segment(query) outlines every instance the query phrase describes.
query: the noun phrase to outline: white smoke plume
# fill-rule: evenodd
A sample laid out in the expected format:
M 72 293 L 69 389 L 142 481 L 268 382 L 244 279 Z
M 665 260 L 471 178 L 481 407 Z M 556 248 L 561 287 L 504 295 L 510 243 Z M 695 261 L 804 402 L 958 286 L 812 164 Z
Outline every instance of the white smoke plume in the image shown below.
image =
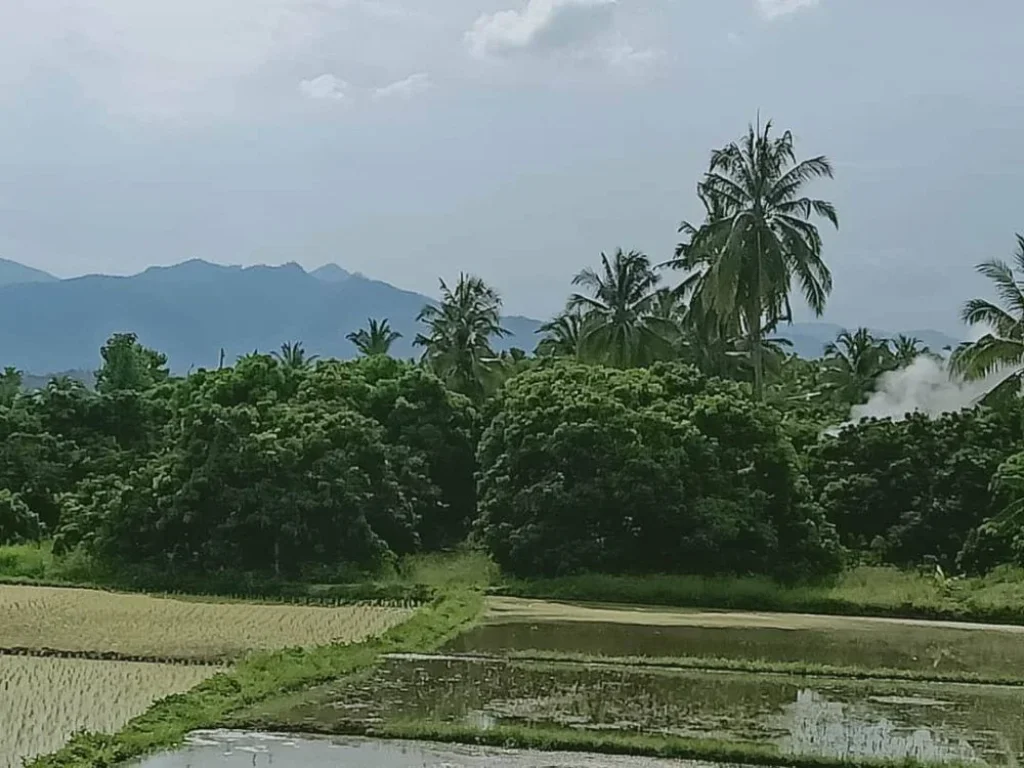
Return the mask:
M 907 367 L 884 374 L 878 380 L 876 390 L 865 404 L 852 407 L 850 423 L 855 423 L 866 417 L 902 419 L 909 413 L 918 412 L 934 417 L 971 407 L 1008 376 L 1006 371 L 994 374 L 980 381 L 965 382 L 952 377 L 944 360 L 922 354 Z

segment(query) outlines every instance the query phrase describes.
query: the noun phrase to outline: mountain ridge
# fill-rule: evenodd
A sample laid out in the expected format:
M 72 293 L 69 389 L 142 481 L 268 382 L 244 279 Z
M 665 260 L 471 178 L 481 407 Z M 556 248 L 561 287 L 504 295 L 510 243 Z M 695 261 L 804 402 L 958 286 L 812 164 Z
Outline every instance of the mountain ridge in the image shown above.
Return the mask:
M 0 286 L 18 284 L 42 282 L 53 282 L 59 280 L 56 276 L 41 270 L 4 258 L 0 258 Z
M 287 341 L 302 341 L 309 353 L 346 358 L 357 353 L 345 335 L 366 325 L 368 318 L 387 319 L 402 336 L 393 349 L 399 358 L 418 354 L 411 344 L 421 326 L 415 320 L 423 306 L 435 299 L 328 264 L 308 272 L 293 261 L 283 265 L 229 266 L 193 259 L 173 265 L 152 267 L 130 276 L 89 275 L 66 279 L 37 279 L 0 285 L 0 363 L 38 374 L 51 371 L 90 370 L 98 366 L 98 349 L 113 332 L 134 331 L 143 343 L 167 354 L 172 370 L 181 374 L 192 367 L 215 367 L 222 347 L 229 360 L 255 350 L 271 352 Z M 818 356 L 843 326 L 825 323 L 799 323 L 779 329 L 779 334 L 794 341 L 793 351 L 804 356 Z M 500 350 L 516 346 L 530 351 L 536 346 L 539 320 L 512 314 L 502 319 L 513 335 L 496 343 Z M 941 348 L 937 341 L 955 342 L 943 334 L 922 331 L 915 333 L 929 346 Z M 25 267 L 27 277 L 40 271 Z

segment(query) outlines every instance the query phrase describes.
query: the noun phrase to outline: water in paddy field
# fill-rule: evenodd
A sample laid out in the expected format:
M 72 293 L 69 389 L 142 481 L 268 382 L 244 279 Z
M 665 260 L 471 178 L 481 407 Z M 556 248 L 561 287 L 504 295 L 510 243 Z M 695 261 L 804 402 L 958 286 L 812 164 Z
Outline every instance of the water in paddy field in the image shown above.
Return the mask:
M 277 768 L 336 768 L 340 766 L 357 766 L 361 768 L 713 768 L 709 763 L 666 761 L 643 758 L 567 753 L 552 754 L 526 751 L 348 738 L 303 738 L 229 731 L 195 733 L 181 750 L 152 757 L 140 764 L 140 768 L 246 768 L 266 766 Z
M 309 724 L 337 728 L 393 720 L 423 719 L 480 726 L 531 724 L 661 734 L 773 745 L 786 753 L 834 757 L 914 758 L 932 761 L 984 760 L 992 764 L 1012 764 L 1012 757 L 1024 753 L 1024 689 L 1015 687 L 891 682 L 707 672 L 571 663 L 487 661 L 452 657 L 392 658 L 372 675 L 319 688 L 316 696 L 275 717 L 281 726 Z
M 556 621 L 522 621 L 481 625 L 451 642 L 446 651 L 487 653 L 530 650 L 568 652 L 598 655 L 663 657 L 684 656 L 790 662 L 948 672 L 971 672 L 988 675 L 1017 675 L 1024 669 L 1024 633 L 998 629 L 988 631 L 838 618 L 833 626 L 785 627 L 738 626 L 657 626 L 604 622 Z

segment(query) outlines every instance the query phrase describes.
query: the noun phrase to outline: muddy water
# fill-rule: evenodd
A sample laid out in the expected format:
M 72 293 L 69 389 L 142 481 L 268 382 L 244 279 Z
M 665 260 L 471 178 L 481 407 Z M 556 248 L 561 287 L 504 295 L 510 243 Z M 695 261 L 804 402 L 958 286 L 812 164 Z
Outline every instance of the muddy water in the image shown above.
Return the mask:
M 277 768 L 336 768 L 341 765 L 366 768 L 727 768 L 703 763 L 655 760 L 643 758 L 611 757 L 570 753 L 556 754 L 471 747 L 454 747 L 397 741 L 381 741 L 349 738 L 337 739 L 295 738 L 288 736 L 227 731 L 193 733 L 183 749 L 150 758 L 139 765 L 143 768 L 246 768 L 266 766 Z
M 274 717 L 282 725 L 315 722 L 323 726 L 423 718 L 486 727 L 497 724 L 537 724 L 647 732 L 772 744 L 789 753 L 845 757 L 912 757 L 924 760 L 982 760 L 1010 765 L 1010 756 L 1024 755 L 1024 689 L 1006 687 L 891 683 L 650 669 L 558 663 L 483 661 L 451 658 L 391 659 L 372 676 L 321 688 L 316 697 Z
M 455 639 L 446 650 L 457 652 L 554 651 L 616 656 L 686 656 L 814 663 L 918 670 L 971 671 L 986 675 L 1024 675 L 1024 634 L 1002 630 L 963 629 L 948 625 L 936 626 L 836 619 L 834 628 L 817 623 L 806 626 L 796 622 L 788 626 L 705 625 L 696 617 L 693 624 L 650 625 L 612 621 L 538 620 L 492 620 Z

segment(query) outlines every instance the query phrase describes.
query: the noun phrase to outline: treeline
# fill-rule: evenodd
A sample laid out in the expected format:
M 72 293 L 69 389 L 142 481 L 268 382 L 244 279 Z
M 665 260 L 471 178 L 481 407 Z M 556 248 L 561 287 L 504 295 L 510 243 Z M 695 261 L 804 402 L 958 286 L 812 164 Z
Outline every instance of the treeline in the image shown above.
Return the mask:
M 821 311 L 832 285 L 812 217 L 839 223 L 830 203 L 800 196 L 805 181 L 832 174 L 825 157 L 797 163 L 790 134 L 774 137 L 769 126 L 715 153 L 698 190 L 708 216 L 700 226 L 682 225 L 686 239 L 665 267 L 685 274 L 676 286 L 642 253 L 620 250 L 577 275 L 565 311 L 544 326 L 535 352 L 494 353 L 492 342 L 503 334 L 500 296 L 480 279 L 464 275 L 421 314 L 420 361 L 400 362 L 387 356 L 396 335 L 384 319 L 348 335 L 363 357 L 354 361 L 316 360 L 297 343 L 183 377 L 170 376 L 164 356 L 125 333 L 104 345 L 94 391 L 63 377 L 34 392 L 23 392 L 15 370 L 0 376 L 0 543 L 51 538 L 56 553 L 83 557 L 112 569 L 145 568 L 190 576 L 242 572 L 272 577 L 331 580 L 378 569 L 403 554 L 449 548 L 467 540 L 485 548 L 505 570 L 523 576 L 581 572 L 760 573 L 784 579 L 814 578 L 860 561 L 974 572 L 1009 563 L 1024 564 L 1024 415 L 1014 375 L 980 406 L 940 418 L 868 421 L 833 432 L 872 391 L 879 376 L 931 353 L 913 339 L 878 340 L 863 330 L 842 334 L 821 361 L 790 356 L 777 332 L 789 320 L 790 290 L 796 286 L 813 309 Z M 1024 300 L 1009 266 L 994 262 L 982 268 L 996 283 L 1006 308 L 976 299 L 965 308 L 965 320 L 992 325 L 993 332 L 954 352 L 952 366 L 960 375 L 979 377 L 1022 363 Z M 1016 265 L 1024 271 L 1024 240 Z

